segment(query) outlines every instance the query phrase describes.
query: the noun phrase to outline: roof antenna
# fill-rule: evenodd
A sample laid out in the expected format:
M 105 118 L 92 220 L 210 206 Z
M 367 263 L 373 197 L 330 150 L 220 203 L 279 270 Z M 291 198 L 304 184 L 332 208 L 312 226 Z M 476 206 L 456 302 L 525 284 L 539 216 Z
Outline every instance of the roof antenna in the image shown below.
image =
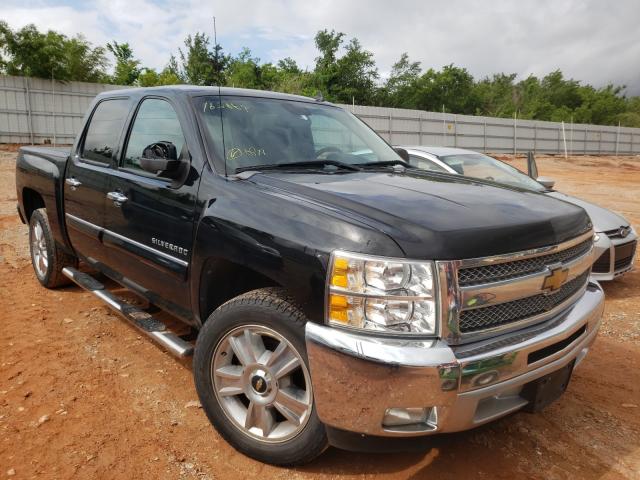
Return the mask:
M 218 78 L 218 110 L 220 118 L 220 122 L 222 134 L 223 158 L 224 159 L 225 175 L 226 177 L 228 174 L 227 169 L 226 152 L 226 148 L 224 138 L 224 125 L 222 113 L 221 103 L 222 99 L 221 94 L 220 78 Z M 218 59 L 218 48 L 217 37 L 216 18 L 217 17 L 213 16 L 214 38 L 214 49 L 216 64 L 219 64 Z
M 218 64 L 218 52 L 217 33 L 216 22 L 216 18 L 217 17 L 213 16 L 214 37 L 214 52 L 215 56 L 216 64 Z M 218 82 L 218 87 L 219 93 L 220 95 L 220 89 L 219 80 Z

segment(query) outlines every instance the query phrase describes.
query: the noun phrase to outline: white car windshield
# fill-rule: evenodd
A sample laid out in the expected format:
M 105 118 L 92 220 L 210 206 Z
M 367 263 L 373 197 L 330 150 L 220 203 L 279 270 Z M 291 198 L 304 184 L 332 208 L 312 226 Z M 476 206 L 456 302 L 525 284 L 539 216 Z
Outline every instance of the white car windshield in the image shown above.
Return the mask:
M 470 153 L 468 154 L 459 154 L 438 156 L 438 158 L 459 174 L 467 176 L 496 182 L 540 192 L 546 190 L 546 188 L 525 174 L 513 167 L 507 164 L 486 155 L 478 153 Z

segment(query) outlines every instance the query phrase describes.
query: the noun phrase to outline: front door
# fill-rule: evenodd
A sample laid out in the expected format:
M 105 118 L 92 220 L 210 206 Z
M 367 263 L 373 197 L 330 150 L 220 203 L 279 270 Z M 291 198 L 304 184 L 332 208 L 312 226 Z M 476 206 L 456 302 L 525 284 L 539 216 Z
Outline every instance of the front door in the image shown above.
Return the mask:
M 129 110 L 129 98 L 116 98 L 100 101 L 94 109 L 76 151 L 72 151 L 65 175 L 64 191 L 65 207 L 65 220 L 70 241 L 76 252 L 90 263 L 98 266 L 106 261 L 106 252 L 101 242 L 102 232 L 105 225 L 105 206 L 113 160 L 118 149 L 119 141 Z
M 197 176 L 189 175 L 182 184 L 144 171 L 140 165 L 140 158 L 146 146 L 160 141 L 173 143 L 182 160 L 188 161 L 189 155 L 179 118 L 172 104 L 165 98 L 149 97 L 140 102 L 127 139 L 118 169 L 112 171 L 108 197 L 105 209 L 106 228 L 103 241 L 109 248 L 109 265 L 120 276 L 123 283 L 144 293 L 151 301 L 184 317 L 189 317 L 190 305 L 187 277 L 187 271 L 191 257 L 191 247 L 193 235 L 195 201 L 197 192 Z

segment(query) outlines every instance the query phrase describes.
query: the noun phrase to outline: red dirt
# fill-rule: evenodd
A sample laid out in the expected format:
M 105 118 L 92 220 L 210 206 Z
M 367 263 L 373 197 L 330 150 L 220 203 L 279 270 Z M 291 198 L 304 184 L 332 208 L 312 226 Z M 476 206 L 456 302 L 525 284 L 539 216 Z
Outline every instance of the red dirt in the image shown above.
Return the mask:
M 640 270 L 604 285 L 607 296 L 604 326 L 595 346 L 576 372 L 565 396 L 540 415 L 518 413 L 475 431 L 433 438 L 432 449 L 421 453 L 384 455 L 357 454 L 331 449 L 305 468 L 287 469 L 260 464 L 234 451 L 211 427 L 202 410 L 191 403 L 197 400 L 189 365 L 177 362 L 110 313 L 95 297 L 73 286 L 51 291 L 38 286 L 28 258 L 27 231 L 15 215 L 14 152 L 0 152 L 0 316 L 3 328 L 0 350 L 0 478 L 104 478 L 115 479 L 158 478 L 319 478 L 369 477 L 394 479 L 427 478 L 447 479 L 474 478 L 599 479 L 640 478 Z M 616 158 L 574 157 L 569 160 L 547 157 L 538 159 L 541 174 L 557 178 L 557 189 L 584 197 L 621 212 L 636 225 L 640 226 L 640 158 Z

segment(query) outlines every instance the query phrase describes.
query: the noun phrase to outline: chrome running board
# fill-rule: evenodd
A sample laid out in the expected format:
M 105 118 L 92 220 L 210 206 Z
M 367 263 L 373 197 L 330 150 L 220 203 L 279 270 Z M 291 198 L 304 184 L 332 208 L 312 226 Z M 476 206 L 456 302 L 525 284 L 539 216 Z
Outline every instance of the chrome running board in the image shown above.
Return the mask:
M 193 355 L 193 344 L 183 339 L 173 332 L 169 331 L 165 324 L 148 313 L 136 307 L 126 303 L 106 289 L 104 285 L 89 275 L 70 267 L 64 267 L 62 273 L 67 277 L 84 289 L 92 293 L 125 319 L 133 326 L 157 343 L 173 355 L 179 358 L 185 358 Z

